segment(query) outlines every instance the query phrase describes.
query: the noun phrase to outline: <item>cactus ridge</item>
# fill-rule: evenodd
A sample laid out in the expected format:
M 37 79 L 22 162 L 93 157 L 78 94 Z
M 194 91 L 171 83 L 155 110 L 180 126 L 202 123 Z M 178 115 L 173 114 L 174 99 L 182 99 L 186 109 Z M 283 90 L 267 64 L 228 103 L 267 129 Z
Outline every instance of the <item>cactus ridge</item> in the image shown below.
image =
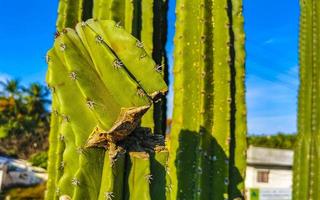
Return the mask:
M 48 53 L 51 58 L 49 64 L 47 79 L 48 84 L 55 88 L 53 97 L 59 99 L 61 103 L 60 110 L 64 110 L 65 116 L 68 116 L 68 122 L 64 122 L 72 127 L 75 137 L 73 141 L 76 145 L 72 150 L 69 157 L 80 158 L 77 162 L 72 159 L 65 159 L 62 166 L 57 166 L 57 169 L 62 169 L 59 167 L 78 164 L 78 168 L 71 171 L 67 171 L 63 170 L 62 172 L 64 176 L 69 177 L 68 181 L 64 181 L 65 185 L 56 186 L 55 193 L 57 197 L 65 195 L 69 196 L 73 196 L 79 186 L 87 185 L 91 185 L 91 187 L 84 187 L 82 190 L 90 197 L 96 197 L 98 192 L 91 189 L 98 183 L 100 174 L 93 173 L 99 171 L 99 167 L 102 168 L 101 163 L 96 159 L 100 156 L 103 156 L 103 151 L 99 150 L 87 150 L 83 148 L 87 139 L 88 135 L 97 123 L 95 119 L 88 109 L 86 105 L 82 103 L 81 98 L 83 98 L 79 90 L 69 76 L 65 67 L 55 52 L 55 50 L 52 50 Z M 88 174 L 89 176 L 89 180 L 84 180 L 78 175 L 83 173 Z M 94 167 L 86 167 L 87 163 L 95 163 Z M 65 191 L 66 189 L 75 191 L 73 193 L 69 191 L 67 194 Z M 48 195 L 47 195 L 47 199 L 54 199 Z M 65 138 L 60 136 L 60 140 L 65 140 Z M 87 120 L 83 121 L 83 116 Z M 51 176 L 49 171 L 49 180 Z M 95 199 L 93 198 L 84 198 L 87 199 Z M 78 101 L 74 101 L 74 99 L 78 99 Z M 71 105 L 70 102 L 74 102 Z M 49 190 L 47 194 L 50 194 Z
M 298 108 L 298 133 L 297 142 L 295 148 L 294 164 L 293 183 L 293 200 L 302 199 L 320 199 L 320 189 L 319 170 L 320 166 L 319 139 L 319 125 L 320 115 L 318 103 L 320 99 L 319 84 L 320 70 L 319 53 L 319 31 L 320 19 L 319 17 L 320 5 L 318 1 L 310 0 L 301 0 L 300 3 L 301 12 L 300 17 L 299 55 L 300 73 L 300 82 Z
M 172 181 L 171 199 L 225 199 L 244 198 L 244 188 L 243 184 L 245 164 L 246 134 L 246 126 L 244 125 L 246 113 L 244 94 L 244 41 L 242 7 L 242 1 L 224 0 L 213 1 L 201 0 L 178 0 L 176 6 L 177 15 L 176 24 L 174 61 L 174 74 L 175 78 L 174 87 L 174 100 L 173 123 L 170 139 L 170 158 L 169 164 Z
M 56 191 L 55 192 L 56 185 L 56 181 L 58 174 L 56 169 L 58 169 L 56 165 L 59 159 L 60 161 L 59 154 L 57 152 L 59 144 L 59 128 L 60 130 L 59 121 L 59 114 L 60 108 L 58 100 L 55 95 L 53 95 L 52 100 L 52 112 L 50 125 L 50 129 L 49 140 L 50 146 L 48 154 L 49 158 L 48 163 L 48 174 L 51 174 L 48 178 L 47 185 L 47 198 L 49 199 L 53 199 Z M 49 51 L 47 56 L 46 59 L 48 63 L 51 62 L 51 56 L 49 55 L 52 51 L 53 50 Z M 47 76 L 47 80 L 48 82 L 50 81 L 48 77 L 50 77 L 51 76 Z M 54 90 L 51 86 L 52 92 L 54 92 Z M 48 75 L 50 74 L 50 71 L 48 71 Z
M 59 0 L 58 13 L 58 18 L 56 24 L 57 31 L 61 31 L 66 27 L 74 27 L 77 23 L 82 21 L 83 3 L 83 0 L 61 0 L 60 2 Z

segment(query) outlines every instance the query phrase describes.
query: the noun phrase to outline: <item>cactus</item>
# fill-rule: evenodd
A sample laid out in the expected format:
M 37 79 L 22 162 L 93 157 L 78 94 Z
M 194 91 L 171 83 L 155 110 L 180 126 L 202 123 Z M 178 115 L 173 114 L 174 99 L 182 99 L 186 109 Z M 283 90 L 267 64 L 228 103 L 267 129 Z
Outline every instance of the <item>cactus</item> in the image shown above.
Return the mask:
M 175 45 L 175 56 L 174 111 L 172 131 L 168 139 L 169 153 L 165 146 L 163 134 L 163 115 L 160 111 L 164 104 L 159 102 L 168 89 L 163 79 L 163 65 L 166 61 L 164 52 L 165 32 L 165 15 L 167 2 L 159 0 L 94 0 L 93 8 L 89 1 L 61 0 L 57 24 L 58 34 L 52 49 L 48 53 L 48 67 L 47 81 L 53 92 L 53 109 L 55 113 L 51 122 L 49 175 L 47 199 L 147 199 L 244 199 L 244 187 L 246 140 L 246 110 L 244 94 L 244 41 L 242 7 L 242 0 L 220 0 L 216 1 L 194 0 L 178 0 Z M 92 15 L 94 19 L 76 23 Z
M 95 0 L 93 11 L 93 18 L 99 20 L 111 19 L 117 22 L 119 26 L 123 26 L 125 30 L 143 42 L 138 45 L 144 46 L 146 53 L 139 56 L 148 55 L 154 57 L 153 58 L 158 65 L 158 70 L 167 77 L 167 73 L 166 56 L 164 48 L 166 40 L 166 19 L 167 1 L 161 0 Z M 147 113 L 142 117 L 142 127 L 151 127 L 155 134 L 164 134 L 166 127 L 166 101 L 164 97 L 160 99 L 157 97 L 155 104 L 151 106 Z M 125 56 L 127 54 L 123 52 Z
M 88 20 L 77 25 L 75 30 L 68 28 L 62 29 L 55 41 L 52 49 L 48 52 L 47 59 L 48 65 L 47 82 L 53 93 L 53 113 L 50 141 L 49 179 L 46 199 L 122 199 L 124 192 L 122 188 L 127 189 L 126 198 L 131 199 L 139 198 L 146 199 L 151 199 L 152 195 L 160 196 L 164 199 L 166 197 L 153 188 L 162 188 L 165 192 L 166 176 L 166 160 L 161 154 L 165 154 L 164 139 L 152 135 L 149 129 L 136 129 L 142 116 L 149 108 L 153 99 L 164 94 L 168 88 L 157 70 L 155 62 L 148 56 L 140 57 L 146 51 L 140 46 L 136 44 L 141 43 L 122 29 L 113 21 L 100 21 Z M 136 189 L 132 189 L 137 181 L 145 189 L 141 192 Z M 125 42 L 118 45 L 117 41 L 124 42 L 113 35 L 119 35 Z M 135 166 L 145 166 L 139 170 Z M 156 176 L 155 183 L 150 179 Z M 141 76 L 146 73 L 149 76 Z
M 246 112 L 244 94 L 244 41 L 242 7 L 241 1 L 231 0 L 206 1 L 202 0 L 196 1 L 178 0 L 176 7 L 177 18 L 176 25 L 174 63 L 174 106 L 172 128 L 169 140 L 170 148 L 169 165 L 172 181 L 171 199 L 244 199 L 244 179 L 246 143 Z
M 301 0 L 300 3 L 301 10 L 300 19 L 300 40 L 299 44 L 300 62 L 300 82 L 298 106 L 298 134 L 295 148 L 293 182 L 293 200 L 316 200 L 320 199 L 320 187 L 319 174 L 320 165 L 319 161 L 320 157 L 319 141 L 320 143 L 319 132 L 319 71 L 320 67 L 318 58 L 319 56 L 319 19 L 320 5 L 318 1 L 314 0 Z

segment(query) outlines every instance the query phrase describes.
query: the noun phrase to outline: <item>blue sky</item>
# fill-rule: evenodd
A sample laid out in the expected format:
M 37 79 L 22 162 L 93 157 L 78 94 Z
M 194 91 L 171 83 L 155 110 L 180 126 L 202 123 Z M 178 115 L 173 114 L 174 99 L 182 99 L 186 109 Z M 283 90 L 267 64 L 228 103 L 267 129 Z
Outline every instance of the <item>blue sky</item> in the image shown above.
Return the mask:
M 298 80 L 298 58 L 297 53 L 299 5 L 297 0 L 270 0 L 260 1 L 244 0 L 244 6 L 247 58 L 246 62 L 247 74 L 246 84 L 247 88 L 248 120 L 249 132 L 257 134 L 268 133 L 275 133 L 279 131 L 293 133 L 296 129 L 296 108 Z M 24 85 L 33 82 L 44 83 L 46 69 L 45 54 L 52 44 L 54 35 L 57 5 L 57 0 L 45 1 L 39 0 L 31 1 L 1 1 L 1 7 L 0 18 L 2 19 L 0 31 L 0 80 L 11 78 L 19 78 Z M 174 6 L 175 2 L 171 0 L 169 7 L 169 31 L 167 48 L 170 64 L 172 68 L 173 39 L 174 33 Z M 169 95 L 169 104 L 172 105 L 172 91 Z M 172 75 L 170 79 L 172 84 Z

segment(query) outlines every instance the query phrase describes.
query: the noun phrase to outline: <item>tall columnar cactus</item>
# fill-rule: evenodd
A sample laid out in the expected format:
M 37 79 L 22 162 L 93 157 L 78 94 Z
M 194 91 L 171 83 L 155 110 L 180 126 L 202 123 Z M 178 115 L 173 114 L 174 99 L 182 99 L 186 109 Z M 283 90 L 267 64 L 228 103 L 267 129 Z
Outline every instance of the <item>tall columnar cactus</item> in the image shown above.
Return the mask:
M 298 136 L 295 150 L 294 163 L 293 186 L 293 200 L 320 200 L 320 178 L 319 174 L 320 170 L 320 122 L 320 106 L 319 108 L 320 86 L 320 56 L 319 52 L 320 46 L 320 20 L 320 2 L 316 0 L 300 0 L 300 6 L 301 10 L 300 19 L 300 84 L 299 96 L 298 115 Z
M 244 184 L 246 149 L 246 111 L 244 93 L 244 41 L 242 7 L 242 0 L 177 0 L 176 11 L 177 15 L 175 41 L 174 62 L 174 106 L 172 128 L 169 141 L 170 147 L 170 172 L 172 180 L 172 190 L 171 195 L 172 199 L 244 199 Z
M 95 0 L 94 3 L 93 14 L 93 18 L 100 20 L 110 19 L 115 21 L 134 36 L 142 42 L 146 50 L 147 55 L 152 56 L 155 61 L 159 66 L 159 70 L 164 71 L 165 78 L 167 76 L 166 57 L 164 48 L 166 40 L 166 20 L 167 0 Z M 166 103 L 165 98 L 157 99 L 153 107 L 152 105 L 142 119 L 142 126 L 152 128 L 155 134 L 162 134 L 165 132 L 166 118 Z
M 142 116 L 150 107 L 154 99 L 166 93 L 167 87 L 154 61 L 147 54 L 140 41 L 136 39 L 112 21 L 100 21 L 88 20 L 77 25 L 75 30 L 68 28 L 61 29 L 55 40 L 53 48 L 48 52 L 47 59 L 48 65 L 47 82 L 53 93 L 53 113 L 51 122 L 49 173 L 47 199 L 122 199 L 166 199 L 165 187 L 168 179 L 166 173 L 166 165 L 168 153 L 164 146 L 164 140 L 162 136 L 152 136 L 150 130 L 146 128 L 136 129 Z M 135 188 L 138 183 L 140 188 Z

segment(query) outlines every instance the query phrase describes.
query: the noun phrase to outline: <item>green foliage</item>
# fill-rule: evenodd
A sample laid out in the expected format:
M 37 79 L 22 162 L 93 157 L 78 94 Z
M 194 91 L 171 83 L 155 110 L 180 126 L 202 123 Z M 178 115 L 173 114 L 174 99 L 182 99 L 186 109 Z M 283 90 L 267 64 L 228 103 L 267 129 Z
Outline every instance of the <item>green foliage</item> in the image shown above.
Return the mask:
M 293 149 L 295 144 L 296 138 L 296 134 L 291 134 L 279 133 L 275 135 L 249 135 L 248 138 L 248 144 L 253 146 L 262 147 L 272 148 L 287 149 Z
M 46 169 L 47 168 L 48 158 L 48 152 L 46 151 L 42 152 L 39 152 L 32 155 L 31 156 L 29 159 L 29 162 L 34 166 L 41 167 Z
M 43 200 L 46 188 L 46 184 L 44 183 L 40 184 L 35 186 L 25 187 L 14 188 L 4 192 L 4 199 L 17 200 Z
M 1 125 L 3 126 L 0 126 L 0 139 L 3 138 L 7 137 L 9 131 L 7 127 L 5 125 Z
M 21 158 L 27 158 L 32 154 L 40 150 L 46 150 L 48 146 L 47 137 L 48 139 L 49 125 L 49 116 L 50 114 L 47 107 L 50 102 L 47 98 L 49 93 L 46 87 L 37 83 L 33 83 L 26 87 L 21 86 L 18 80 L 8 80 L 0 83 L 0 153 L 4 154 L 17 156 Z

